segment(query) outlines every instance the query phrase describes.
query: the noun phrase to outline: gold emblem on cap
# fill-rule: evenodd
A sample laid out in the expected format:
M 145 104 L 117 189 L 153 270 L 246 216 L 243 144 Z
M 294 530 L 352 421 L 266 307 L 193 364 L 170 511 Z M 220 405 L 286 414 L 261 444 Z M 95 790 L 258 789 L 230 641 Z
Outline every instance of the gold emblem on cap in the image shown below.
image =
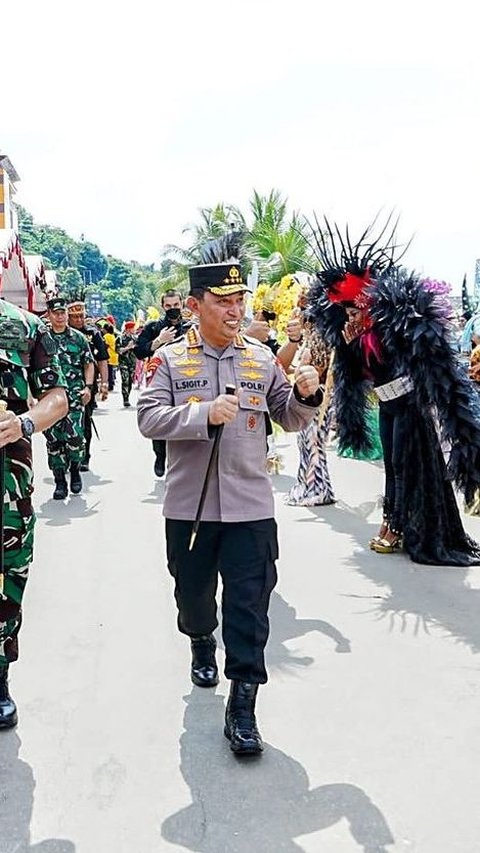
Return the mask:
M 224 284 L 229 285 L 231 284 L 236 285 L 243 284 L 243 280 L 241 276 L 240 270 L 236 267 L 232 266 L 229 271 L 228 276 L 224 280 Z

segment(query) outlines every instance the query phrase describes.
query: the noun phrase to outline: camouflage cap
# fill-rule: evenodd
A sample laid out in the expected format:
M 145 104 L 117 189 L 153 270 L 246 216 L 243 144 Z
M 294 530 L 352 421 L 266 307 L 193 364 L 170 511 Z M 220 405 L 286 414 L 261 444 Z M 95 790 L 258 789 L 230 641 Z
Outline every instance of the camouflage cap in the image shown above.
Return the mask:
M 64 297 L 59 296 L 55 296 L 47 300 L 46 303 L 47 309 L 50 311 L 62 310 L 66 310 L 66 301 Z

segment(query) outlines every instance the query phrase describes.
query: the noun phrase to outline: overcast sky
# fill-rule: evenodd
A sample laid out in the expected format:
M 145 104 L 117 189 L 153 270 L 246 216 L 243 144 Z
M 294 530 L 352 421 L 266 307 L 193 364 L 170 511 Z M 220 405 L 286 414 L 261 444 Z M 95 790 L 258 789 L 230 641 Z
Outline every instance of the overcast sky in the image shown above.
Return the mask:
M 166 2 L 91 0 L 4 0 L 2 7 L 2 107 L 0 119 L 0 150 L 9 155 L 21 178 L 17 199 L 40 221 L 61 226 L 77 239 L 82 232 L 106 253 L 146 263 L 158 262 L 162 245 L 182 242 L 181 227 L 195 219 L 198 209 L 222 201 L 239 205 L 246 213 L 253 188 L 264 194 L 277 187 L 289 200 L 290 209 L 329 214 L 359 232 L 381 207 L 401 213 L 400 236 L 416 235 L 405 261 L 420 271 L 450 281 L 457 290 L 466 271 L 472 287 L 475 261 L 479 254 L 480 62 L 474 2 L 461 0 L 445 6 L 426 0 L 389 3 L 384 0 L 333 0 L 328 4 L 312 0 L 244 0 L 240 3 L 216 0 Z

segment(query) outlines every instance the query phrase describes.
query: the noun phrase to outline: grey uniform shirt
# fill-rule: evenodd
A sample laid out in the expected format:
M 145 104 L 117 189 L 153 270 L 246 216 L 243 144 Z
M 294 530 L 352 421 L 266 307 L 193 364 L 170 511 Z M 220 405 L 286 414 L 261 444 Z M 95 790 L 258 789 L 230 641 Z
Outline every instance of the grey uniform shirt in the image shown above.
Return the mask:
M 201 341 L 198 331 L 192 329 L 182 340 L 162 347 L 160 363 L 149 385 L 138 400 L 138 422 L 141 433 L 149 439 L 166 439 L 168 443 L 168 466 L 163 514 L 170 519 L 194 520 L 212 447 L 214 430 L 208 423 L 209 403 L 230 384 L 236 387 L 239 400 L 239 411 L 235 421 L 225 425 L 220 442 L 217 465 L 211 477 L 202 515 L 202 520 L 229 522 L 257 520 L 274 517 L 274 504 L 271 483 L 266 468 L 266 413 L 287 431 L 297 431 L 306 427 L 317 411 L 317 403 L 310 405 L 295 396 L 292 386 L 268 349 L 256 341 L 239 336 L 222 352 Z

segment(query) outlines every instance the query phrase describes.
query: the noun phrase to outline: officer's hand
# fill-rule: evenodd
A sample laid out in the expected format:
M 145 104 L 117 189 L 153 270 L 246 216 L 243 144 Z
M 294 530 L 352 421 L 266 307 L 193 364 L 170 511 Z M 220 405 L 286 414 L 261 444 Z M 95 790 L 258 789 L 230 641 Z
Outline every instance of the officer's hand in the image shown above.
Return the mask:
M 152 352 L 159 348 L 162 344 L 171 343 L 175 338 L 177 330 L 173 327 L 168 328 L 162 329 L 158 336 L 151 342 L 151 348 Z
M 311 364 L 311 357 L 310 350 L 306 348 L 303 352 L 300 361 L 300 363 L 295 372 L 295 382 L 298 391 L 301 397 L 305 398 L 316 393 L 319 387 L 319 377 L 317 371 Z
M 246 335 L 250 336 L 255 338 L 264 344 L 268 340 L 270 332 L 270 328 L 268 322 L 262 320 L 254 319 L 244 331 Z
M 90 402 L 91 398 L 91 392 L 89 388 L 84 388 L 81 393 L 80 395 L 80 399 L 83 406 L 85 406 Z
M 109 392 L 108 383 L 103 383 L 103 381 L 100 385 L 100 398 L 102 402 L 107 400 Z
M 294 343 L 300 343 L 302 337 L 303 329 L 303 325 L 301 317 L 297 313 L 298 309 L 295 309 L 294 315 L 289 320 L 286 327 L 286 331 L 289 342 Z
M 12 411 L 7 410 L 5 411 L 0 411 L 0 447 L 3 447 L 8 444 L 17 441 L 22 438 L 21 421 Z
M 221 394 L 210 404 L 208 418 L 209 425 L 218 425 L 232 422 L 235 418 L 238 412 L 238 398 L 234 395 Z

